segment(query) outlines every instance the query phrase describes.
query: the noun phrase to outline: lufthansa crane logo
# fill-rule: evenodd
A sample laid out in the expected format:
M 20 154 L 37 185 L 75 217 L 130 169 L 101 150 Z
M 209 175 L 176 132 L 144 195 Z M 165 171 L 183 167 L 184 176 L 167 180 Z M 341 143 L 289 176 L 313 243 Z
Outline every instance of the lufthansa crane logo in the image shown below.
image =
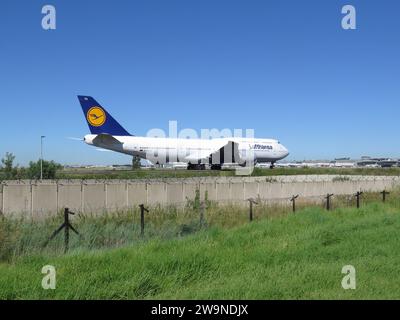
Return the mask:
M 104 124 L 106 119 L 106 115 L 105 112 L 101 107 L 95 106 L 96 107 L 91 107 L 87 113 L 87 120 L 92 126 L 96 126 L 96 127 L 100 126 Z

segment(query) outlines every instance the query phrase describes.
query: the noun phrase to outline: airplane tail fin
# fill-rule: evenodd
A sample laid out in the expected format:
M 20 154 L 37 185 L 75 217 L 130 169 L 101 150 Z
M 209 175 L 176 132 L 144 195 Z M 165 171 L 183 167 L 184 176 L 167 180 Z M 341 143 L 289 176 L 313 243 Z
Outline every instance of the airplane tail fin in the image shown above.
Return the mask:
M 81 105 L 82 109 L 90 130 L 91 134 L 108 134 L 118 136 L 131 136 L 108 112 L 93 98 L 89 96 L 78 96 L 79 101 Z

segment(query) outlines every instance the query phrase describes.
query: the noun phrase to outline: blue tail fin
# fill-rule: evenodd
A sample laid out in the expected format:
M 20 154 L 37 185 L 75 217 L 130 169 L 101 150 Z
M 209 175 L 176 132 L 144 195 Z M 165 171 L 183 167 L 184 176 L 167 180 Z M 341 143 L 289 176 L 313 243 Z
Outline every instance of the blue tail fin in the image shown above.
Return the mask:
M 107 134 L 119 136 L 130 136 L 130 134 L 109 114 L 96 100 L 89 96 L 78 96 L 79 101 L 81 105 L 82 109 L 90 130 L 92 134 Z

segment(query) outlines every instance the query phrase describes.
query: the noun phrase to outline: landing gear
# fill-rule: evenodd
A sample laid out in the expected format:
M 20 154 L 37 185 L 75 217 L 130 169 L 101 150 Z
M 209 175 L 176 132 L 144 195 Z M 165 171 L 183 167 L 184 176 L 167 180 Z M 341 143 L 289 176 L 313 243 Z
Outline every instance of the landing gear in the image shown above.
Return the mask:
M 220 164 L 212 164 L 211 166 L 211 170 L 221 170 L 222 169 L 222 165 Z
M 274 169 L 275 165 L 274 166 L 274 162 L 271 162 L 270 169 Z
M 189 163 L 187 169 L 190 170 L 204 170 L 206 169 L 205 164 L 193 164 Z

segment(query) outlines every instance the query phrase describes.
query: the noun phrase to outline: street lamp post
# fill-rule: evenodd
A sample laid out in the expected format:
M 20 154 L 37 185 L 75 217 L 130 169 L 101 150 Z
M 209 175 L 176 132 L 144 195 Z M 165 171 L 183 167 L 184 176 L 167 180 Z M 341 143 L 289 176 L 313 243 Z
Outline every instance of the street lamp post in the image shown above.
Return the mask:
M 43 176 L 43 138 L 45 138 L 45 136 L 41 136 L 41 150 L 40 165 L 40 179 L 42 182 Z

